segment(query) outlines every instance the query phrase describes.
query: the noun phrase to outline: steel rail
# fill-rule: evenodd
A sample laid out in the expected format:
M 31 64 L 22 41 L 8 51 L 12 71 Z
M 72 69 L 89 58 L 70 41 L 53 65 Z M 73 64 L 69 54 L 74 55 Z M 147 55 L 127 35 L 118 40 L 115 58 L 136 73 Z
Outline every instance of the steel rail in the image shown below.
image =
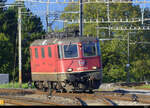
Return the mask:
M 63 105 L 83 105 L 74 97 L 70 97 L 66 95 L 54 95 L 49 98 L 48 95 L 49 95 L 48 92 L 44 92 L 37 90 L 32 90 L 16 89 L 0 89 L 0 98 L 3 98 L 15 100 L 17 101 L 17 100 L 21 101 L 20 100 L 24 102 L 24 101 L 27 102 L 28 102 L 27 105 L 31 103 L 31 105 L 35 103 L 35 104 L 39 103 L 38 104 L 42 105 L 46 104 L 45 105 L 65 106 Z M 44 95 L 48 98 L 47 99 L 45 98 L 44 100 L 33 98 L 28 98 L 23 96 L 27 95 L 27 96 L 29 95 L 30 97 L 31 94 L 36 96 L 37 95 Z M 21 103 L 21 105 L 25 105 L 23 104 Z
M 85 93 L 59 93 L 57 92 L 52 94 L 52 98 L 50 100 L 41 100 L 43 101 L 33 98 L 35 99 L 30 98 L 26 98 L 22 96 L 23 97 L 19 96 L 19 97 L 19 100 L 21 100 L 21 97 L 23 102 L 27 100 L 28 102 L 24 104 L 21 102 L 17 104 L 19 105 L 29 105 L 29 104 L 33 105 L 33 103 L 37 104 L 37 103 L 41 105 L 56 105 L 61 106 L 70 104 L 71 105 L 77 105 L 84 106 L 83 104 L 85 100 L 98 100 L 96 101 L 101 102 L 105 105 L 108 105 L 113 106 L 118 105 L 113 101 L 117 100 L 128 101 L 135 101 L 132 99 L 132 95 L 135 93 L 131 94 L 128 94 L 130 93 L 123 91 L 119 90 L 121 91 L 108 91 L 104 92 L 100 91 L 94 91 L 94 93 L 93 94 Z M 46 95 L 47 97 L 48 93 L 49 92 L 44 92 L 37 90 L 33 90 L 15 89 L 0 89 L 0 95 L 3 95 L 3 96 L 0 96 L 0 98 L 4 98 L 4 95 L 8 95 L 9 95 L 11 96 L 7 96 L 10 97 L 8 98 L 14 100 L 13 103 L 17 102 L 17 99 L 15 102 L 15 98 L 18 98 L 18 97 L 14 96 L 10 95 L 12 94 L 14 94 L 13 93 L 17 95 L 17 92 L 20 95 L 31 95 L 29 94 Z M 134 94 L 137 96 L 137 100 L 139 103 L 150 104 L 150 96 L 141 94 Z M 6 102 L 11 102 L 8 100 L 6 100 Z M 59 104 L 62 103 L 64 104 Z M 44 103 L 42 102 L 44 101 Z M 9 94 L 6 94 L 7 93 Z M 60 101 L 61 100 L 63 101 Z
M 117 100 L 122 101 L 120 100 L 125 101 L 130 101 L 135 102 L 134 98 L 133 100 L 133 95 L 137 96 L 136 97 L 136 102 L 146 104 L 150 104 L 150 96 L 146 95 L 138 94 L 132 94 L 121 92 L 123 93 L 109 92 L 100 93 L 102 92 L 96 92 L 96 95 L 100 97 L 103 96 L 105 98 L 112 100 Z
M 4 100 L 6 103 L 10 103 L 13 104 L 26 106 L 27 105 L 47 105 L 60 106 L 64 106 L 64 104 L 60 104 L 48 101 L 44 101 L 40 99 L 39 101 L 39 99 L 27 98 L 23 97 L 9 96 L 0 96 L 0 98 Z
M 105 105 L 114 106 L 113 101 L 107 98 L 102 96 L 101 97 L 97 97 L 96 95 L 95 99 L 101 102 L 101 99 L 104 104 Z
M 133 101 L 131 97 L 127 97 L 123 96 L 124 97 L 118 97 L 108 96 L 104 96 L 104 97 L 112 100 L 125 101 L 129 101 L 136 102 L 144 104 L 150 104 L 150 100 L 149 102 L 150 97 L 148 100 L 143 98 L 137 99 L 137 101 Z

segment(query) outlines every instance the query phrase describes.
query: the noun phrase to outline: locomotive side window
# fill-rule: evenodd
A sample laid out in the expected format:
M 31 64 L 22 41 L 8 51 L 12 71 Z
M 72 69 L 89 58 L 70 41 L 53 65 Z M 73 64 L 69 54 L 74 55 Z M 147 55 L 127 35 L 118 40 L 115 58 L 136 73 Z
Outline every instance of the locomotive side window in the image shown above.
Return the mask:
M 44 48 L 41 48 L 42 58 L 45 58 Z
M 71 58 L 78 57 L 78 53 L 77 46 L 76 44 L 72 44 L 70 45 L 64 45 L 64 57 L 67 58 Z
M 88 56 L 96 56 L 96 44 L 92 42 L 88 42 L 90 43 L 83 43 L 82 47 L 83 45 L 83 53 L 85 57 Z
M 52 56 L 51 53 L 51 47 L 48 47 L 48 56 L 51 57 Z
M 38 58 L 38 50 L 39 49 L 35 48 L 35 57 Z

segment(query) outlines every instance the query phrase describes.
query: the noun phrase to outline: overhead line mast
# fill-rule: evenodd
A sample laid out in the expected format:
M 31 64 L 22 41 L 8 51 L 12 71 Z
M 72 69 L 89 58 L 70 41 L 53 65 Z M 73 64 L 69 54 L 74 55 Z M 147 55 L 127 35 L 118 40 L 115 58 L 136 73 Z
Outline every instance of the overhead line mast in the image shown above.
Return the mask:
M 80 18 L 80 22 L 79 27 L 80 31 L 79 29 L 80 33 L 80 36 L 83 36 L 83 2 L 84 1 L 80 0 L 80 16 L 79 14 Z
M 49 6 L 50 0 L 48 0 L 47 5 L 47 7 L 46 17 L 47 27 L 47 32 L 49 33 L 50 32 L 49 21 Z
M 19 40 L 18 38 L 19 42 L 19 47 L 18 45 L 19 52 L 18 50 L 19 58 L 19 86 L 21 89 L 22 85 L 22 62 L 21 49 L 21 19 L 22 21 L 21 16 L 21 8 L 22 7 L 18 6 L 18 36 Z M 19 3 L 22 3 L 20 2 L 22 1 L 18 0 Z

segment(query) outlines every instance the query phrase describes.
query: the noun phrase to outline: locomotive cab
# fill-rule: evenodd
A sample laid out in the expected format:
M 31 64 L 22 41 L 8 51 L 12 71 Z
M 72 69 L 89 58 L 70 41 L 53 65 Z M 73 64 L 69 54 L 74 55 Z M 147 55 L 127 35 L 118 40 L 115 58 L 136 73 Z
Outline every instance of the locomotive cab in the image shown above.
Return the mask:
M 101 55 L 100 48 L 100 44 L 98 39 L 91 37 L 67 37 L 69 38 L 58 39 L 58 38 L 38 40 L 32 43 L 30 49 L 31 47 L 31 53 L 32 57 L 31 61 L 32 81 L 34 81 L 36 87 L 41 89 L 49 86 L 49 83 L 53 89 L 58 90 L 62 89 L 68 91 L 72 91 L 72 90 L 76 91 L 81 90 L 89 90 L 98 89 L 101 83 L 102 79 Z M 40 57 L 36 57 L 37 55 L 42 56 Z

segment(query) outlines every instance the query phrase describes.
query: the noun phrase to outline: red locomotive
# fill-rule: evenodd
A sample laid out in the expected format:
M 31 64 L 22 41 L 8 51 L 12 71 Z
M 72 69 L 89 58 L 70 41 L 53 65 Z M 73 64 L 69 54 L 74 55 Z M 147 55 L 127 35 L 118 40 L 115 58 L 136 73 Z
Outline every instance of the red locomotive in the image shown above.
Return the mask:
M 41 89 L 48 88 L 58 90 L 72 91 L 85 90 L 89 90 L 98 89 L 101 83 L 102 79 L 101 55 L 100 48 L 100 44 L 98 39 L 93 37 L 68 37 L 58 38 L 53 38 L 35 40 L 30 46 L 31 60 L 31 65 L 32 81 L 33 81 L 36 88 Z

